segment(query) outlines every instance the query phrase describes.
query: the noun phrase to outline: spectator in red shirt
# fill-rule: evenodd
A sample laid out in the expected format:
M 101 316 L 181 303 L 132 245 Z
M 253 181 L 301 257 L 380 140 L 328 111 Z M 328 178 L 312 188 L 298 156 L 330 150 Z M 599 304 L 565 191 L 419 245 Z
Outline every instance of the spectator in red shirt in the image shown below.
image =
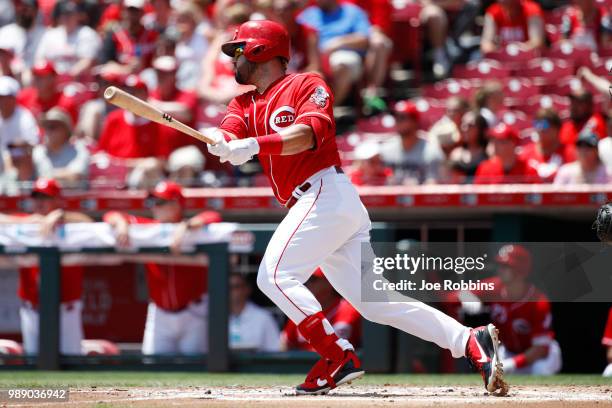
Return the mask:
M 607 360 L 608 364 L 606 368 L 603 373 L 603 377 L 612 377 L 612 308 L 610 308 L 607 322 L 605 328 L 604 334 L 602 340 L 602 344 L 606 347 L 607 353 Z
M 53 64 L 49 61 L 41 61 L 36 63 L 32 69 L 33 79 L 33 86 L 23 89 L 18 95 L 17 99 L 19 104 L 27 108 L 39 121 L 42 115 L 54 107 L 58 107 L 63 109 L 69 113 L 74 124 L 78 116 L 78 107 L 75 98 L 62 91 L 58 83 L 58 77 Z
M 517 43 L 525 49 L 540 49 L 544 44 L 544 26 L 541 7 L 535 2 L 531 0 L 498 0 L 486 10 L 482 36 L 481 41 L 481 52 L 485 54 L 493 52 L 510 43 Z
M 561 120 L 555 111 L 551 109 L 542 109 L 536 114 L 535 123 L 535 128 L 537 132 L 537 142 L 531 143 L 521 149 L 521 157 L 525 159 L 529 165 L 535 168 L 543 182 L 552 182 L 560 166 L 564 164 L 572 162 L 576 160 L 576 151 L 574 145 L 561 144 L 559 137 L 559 133 L 561 126 Z
M 157 88 L 152 91 L 150 95 L 150 102 L 156 106 L 161 110 L 169 114 L 178 120 L 192 127 L 195 125 L 195 118 L 197 106 L 197 96 L 194 92 L 179 90 L 176 85 L 176 75 L 178 67 L 176 59 L 171 56 L 160 56 L 153 63 L 157 78 Z M 167 158 L 171 152 L 180 147 L 196 144 L 194 139 L 178 131 L 163 125 L 159 125 L 158 133 L 159 137 L 158 141 L 160 148 L 160 153 Z
M 561 143 L 572 145 L 576 143 L 579 134 L 584 130 L 590 129 L 601 139 L 606 137 L 606 127 L 604 118 L 600 113 L 595 111 L 593 97 L 592 93 L 582 88 L 574 90 L 570 95 L 570 118 L 565 121 L 562 126 L 560 132 L 560 137 Z
M 517 146 L 519 142 L 519 137 L 517 131 L 504 123 L 501 123 L 489 131 L 489 136 L 493 145 L 493 156 L 480 164 L 476 171 L 474 183 L 479 184 L 504 184 L 527 183 L 537 183 L 539 178 L 536 170 L 528 164 L 526 160 L 517 155 Z
M 105 65 L 102 70 L 127 75 L 138 72 L 150 66 L 154 53 L 158 36 L 157 31 L 146 29 L 142 23 L 143 11 L 145 4 L 145 0 L 124 0 L 121 12 L 122 22 L 118 25 L 112 25 L 104 38 L 100 60 Z
M 609 11 L 604 5 L 598 6 L 595 0 L 575 0 L 575 4 L 568 7 L 564 13 L 560 30 L 564 38 L 572 42 L 575 46 L 586 47 L 595 50 L 612 46 L 612 19 Z
M 5 215 L 1 217 L 2 223 L 11 224 L 39 224 L 41 228 L 41 234 L 49 237 L 60 224 L 93 221 L 90 217 L 81 213 L 62 210 L 61 189 L 56 180 L 40 178 L 35 182 L 32 192 L 33 209 L 32 214 Z M 62 266 L 60 317 L 60 352 L 64 354 L 81 355 L 81 341 L 83 337 L 83 332 L 81 320 L 82 303 L 81 299 L 82 291 L 83 268 L 79 266 Z M 22 301 L 20 312 L 22 333 L 25 352 L 29 354 L 37 354 L 39 342 L 39 316 L 38 312 L 40 272 L 38 266 L 20 268 L 18 295 Z
M 393 172 L 391 168 L 384 166 L 380 153 L 380 145 L 376 142 L 365 142 L 357 146 L 353 154 L 355 162 L 353 166 L 348 172 L 348 176 L 354 185 L 377 186 L 386 185 L 392 180 Z
M 340 338 L 348 339 L 357 348 L 361 343 L 361 317 L 348 301 L 339 296 L 325 277 L 321 269 L 319 267 L 307 282 L 306 287 L 310 290 L 320 303 L 325 316 L 329 321 Z M 302 336 L 299 332 L 296 325 L 289 319 L 281 334 L 281 347 L 286 350 L 313 350 L 306 340 Z
M 517 374 L 552 375 L 560 371 L 562 362 L 560 345 L 554 338 L 554 332 L 551 327 L 552 317 L 549 299 L 527 280 L 532 268 L 531 253 L 521 245 L 512 244 L 501 247 L 496 258 L 498 276 L 486 280 L 495 286 L 491 291 L 477 291 L 459 294 L 464 312 L 468 314 L 478 313 L 486 308 L 489 312 L 492 320 L 500 332 L 501 345 L 500 354 L 503 359 L 504 372 Z M 468 295 L 475 295 L 474 299 Z
M 207 269 L 192 258 L 182 259 L 178 257 L 175 263 L 155 263 L 151 262 L 146 264 L 148 290 L 150 299 L 142 348 L 143 354 L 199 354 L 207 351 Z M 208 224 L 222 221 L 220 215 L 213 211 L 204 211 L 189 219 L 184 220 L 184 198 L 180 185 L 164 181 L 157 184 L 148 197 L 154 219 L 135 216 L 114 211 L 104 215 L 104 221 L 110 224 L 116 232 L 118 245 L 125 247 L 129 245 L 129 224 L 140 224 L 176 223 L 171 252 L 178 256 L 185 235 L 191 230 L 197 230 Z

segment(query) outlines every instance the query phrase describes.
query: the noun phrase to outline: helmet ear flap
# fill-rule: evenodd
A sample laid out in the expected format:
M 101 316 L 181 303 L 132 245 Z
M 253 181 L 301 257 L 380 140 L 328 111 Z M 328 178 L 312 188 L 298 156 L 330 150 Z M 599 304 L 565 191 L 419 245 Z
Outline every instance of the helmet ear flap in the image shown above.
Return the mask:
M 266 47 L 264 46 L 266 45 L 261 44 L 254 46 L 251 50 L 251 54 L 255 56 L 260 54 L 265 51 Z

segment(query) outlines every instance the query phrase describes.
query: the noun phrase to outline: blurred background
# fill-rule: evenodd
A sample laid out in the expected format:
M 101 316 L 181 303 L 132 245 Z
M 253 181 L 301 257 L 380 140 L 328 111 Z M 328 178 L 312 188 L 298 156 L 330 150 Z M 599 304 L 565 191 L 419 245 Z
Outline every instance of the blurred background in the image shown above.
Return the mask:
M 590 225 L 598 206 L 612 198 L 612 117 L 609 73 L 612 68 L 612 2 L 608 0 L 539 1 L 523 0 L 217 0 L 126 0 L 122 1 L 0 0 L 0 224 L 39 224 L 41 235 L 55 234 L 63 223 L 105 223 L 117 236 L 117 247 L 128 246 L 130 224 L 148 224 L 163 231 L 159 224 L 176 223 L 168 255 L 96 265 L 92 261 L 62 266 L 60 349 L 66 355 L 134 356 L 139 364 L 147 364 L 147 356 L 169 356 L 170 367 L 207 352 L 207 262 L 193 256 L 180 256 L 180 244 L 189 230 L 224 221 L 248 225 L 238 239 L 248 249 L 229 254 L 229 340 L 232 350 L 289 362 L 278 369 L 295 370 L 307 355 L 299 352 L 309 349 L 293 325 L 256 289 L 255 276 L 269 233 L 285 213 L 274 201 L 257 159 L 238 167 L 222 165 L 200 143 L 172 129 L 139 118 L 105 103 L 101 95 L 108 85 L 121 87 L 195 128 L 219 126 L 228 101 L 251 88 L 235 83 L 231 59 L 220 52 L 221 44 L 232 37 L 237 26 L 251 19 L 272 19 L 285 24 L 293 40 L 289 72 L 318 71 L 334 89 L 337 141 L 345 171 L 359 189 L 376 227 L 372 238 L 388 242 L 498 242 L 595 241 Z M 504 284 L 515 289 L 507 301 L 473 310 L 460 302 L 435 304 L 470 324 L 485 318 L 504 326 L 508 358 L 514 358 L 535 373 L 602 372 L 612 359 L 612 321 L 604 334 L 610 304 L 548 303 L 545 287 L 534 293 L 524 266 L 502 261 L 497 269 L 514 268 Z M 384 354 L 370 356 L 378 371 L 453 372 L 467 369 L 440 350 L 389 329 L 372 329 L 317 271 L 308 283 L 338 331 L 359 345 L 370 332 Z M 0 276 L 0 363 L 4 366 L 30 364 L 38 348 L 39 269 L 6 256 Z

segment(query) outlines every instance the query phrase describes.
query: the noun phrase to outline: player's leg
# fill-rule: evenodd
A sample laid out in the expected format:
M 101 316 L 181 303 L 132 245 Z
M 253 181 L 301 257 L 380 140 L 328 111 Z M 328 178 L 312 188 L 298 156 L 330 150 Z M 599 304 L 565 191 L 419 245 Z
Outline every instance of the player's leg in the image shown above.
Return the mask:
M 25 305 L 20 307 L 20 315 L 21 329 L 23 341 L 23 347 L 26 354 L 37 354 L 38 350 L 39 324 L 39 318 L 38 311 Z
M 60 325 L 61 329 L 60 336 L 60 350 L 62 354 L 73 355 L 82 355 L 81 342 L 83 338 L 82 313 L 83 306 L 81 301 L 75 301 L 60 306 Z
M 208 306 L 207 301 L 203 300 L 199 304 L 191 305 L 184 311 L 180 313 L 179 316 L 182 334 L 179 340 L 178 345 L 179 353 L 187 355 L 192 355 L 204 353 L 208 350 L 207 344 L 208 334 Z
M 144 355 L 165 354 L 170 354 L 178 352 L 176 336 L 176 323 L 173 314 L 165 311 L 156 306 L 154 302 L 149 302 L 142 347 L 142 352 Z
M 298 201 L 278 227 L 269 244 L 259 269 L 257 282 L 260 289 L 297 325 L 300 332 L 318 353 L 334 364 L 329 364 L 323 360 L 314 367 L 309 374 L 305 383 L 298 387 L 298 392 L 311 393 L 322 393 L 348 380 L 353 376 L 362 374 L 351 344 L 346 340 L 338 338 L 330 324 L 321 311 L 321 306 L 312 293 L 303 284 L 319 265 L 326 258 L 360 227 L 355 221 L 354 212 L 350 202 L 343 199 L 336 184 L 337 173 L 331 170 L 320 180 L 316 181 L 306 194 Z M 319 384 L 313 381 L 320 379 Z

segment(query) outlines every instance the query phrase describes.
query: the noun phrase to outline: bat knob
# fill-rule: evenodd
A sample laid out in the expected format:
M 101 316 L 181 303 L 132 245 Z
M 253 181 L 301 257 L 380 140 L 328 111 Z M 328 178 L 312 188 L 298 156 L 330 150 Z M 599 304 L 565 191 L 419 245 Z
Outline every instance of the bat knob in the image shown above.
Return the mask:
M 113 86 L 108 86 L 110 87 L 107 87 L 104 93 L 104 98 L 107 100 L 111 100 L 114 96 L 117 90 L 117 88 Z

